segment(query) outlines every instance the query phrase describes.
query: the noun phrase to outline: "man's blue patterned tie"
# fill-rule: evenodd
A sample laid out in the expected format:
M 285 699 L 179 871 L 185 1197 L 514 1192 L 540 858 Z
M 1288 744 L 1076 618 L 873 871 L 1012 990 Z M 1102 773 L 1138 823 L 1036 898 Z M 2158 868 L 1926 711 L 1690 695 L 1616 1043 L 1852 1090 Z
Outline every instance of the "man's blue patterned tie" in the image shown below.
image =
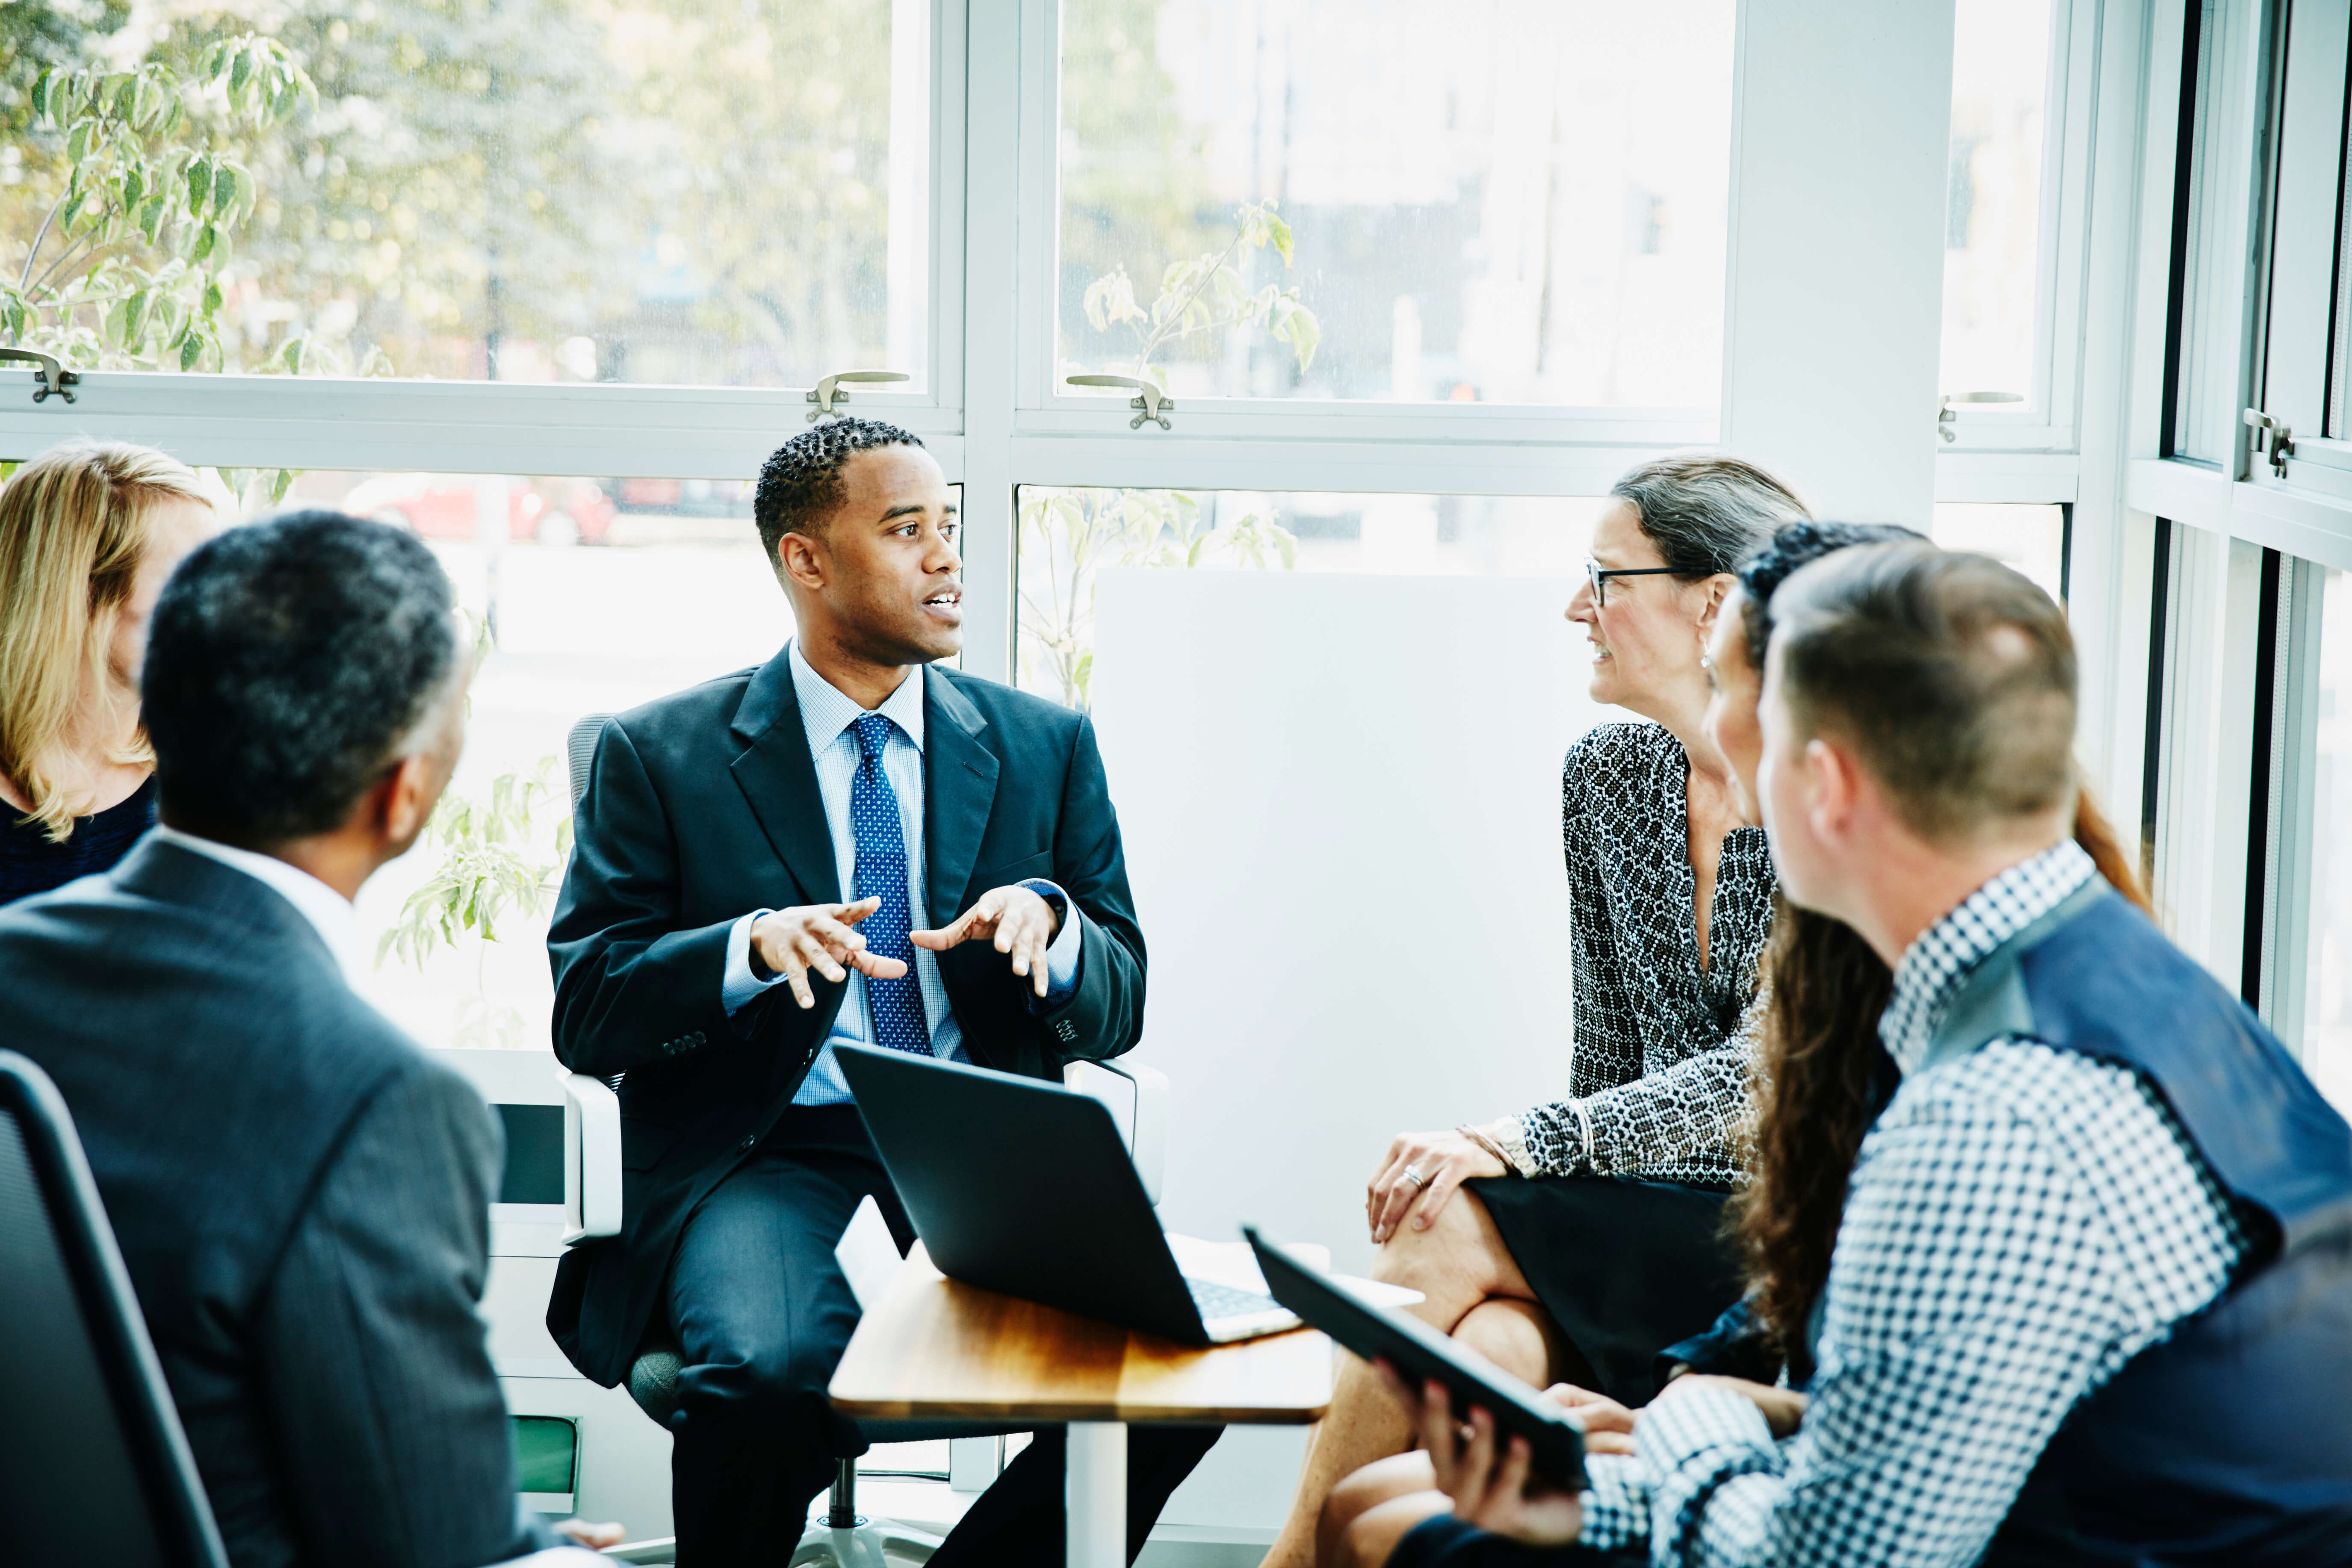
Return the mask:
M 909 939 L 908 871 L 900 806 L 884 767 L 885 746 L 893 727 L 891 719 L 870 712 L 854 721 L 863 760 L 852 782 L 851 805 L 856 851 L 855 889 L 857 900 L 878 897 L 880 907 L 856 928 L 866 937 L 869 952 L 906 963 L 908 973 L 898 979 L 866 978 L 865 984 L 877 1046 L 919 1055 L 932 1054 Z

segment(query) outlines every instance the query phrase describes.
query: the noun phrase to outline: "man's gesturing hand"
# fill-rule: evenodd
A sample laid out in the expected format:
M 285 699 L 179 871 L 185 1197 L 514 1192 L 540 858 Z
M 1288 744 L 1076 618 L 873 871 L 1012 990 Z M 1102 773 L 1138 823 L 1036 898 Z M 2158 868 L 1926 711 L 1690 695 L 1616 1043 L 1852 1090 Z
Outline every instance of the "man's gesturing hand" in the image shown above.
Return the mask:
M 785 978 L 800 1007 L 812 1009 L 815 999 L 806 976 L 812 969 L 828 981 L 840 982 L 846 979 L 846 965 L 874 979 L 902 978 L 908 971 L 905 962 L 870 952 L 865 936 L 851 929 L 880 908 L 880 899 L 871 897 L 856 902 L 798 907 L 770 912 L 752 922 L 751 943 L 761 963 Z
M 909 939 L 914 945 L 940 952 L 969 940 L 992 938 L 996 951 L 1011 955 L 1013 973 L 1030 978 L 1035 994 L 1042 999 L 1048 991 L 1046 951 L 1060 925 L 1052 906 L 1034 890 L 1018 885 L 997 888 L 983 894 L 968 910 L 946 928 L 912 931 Z

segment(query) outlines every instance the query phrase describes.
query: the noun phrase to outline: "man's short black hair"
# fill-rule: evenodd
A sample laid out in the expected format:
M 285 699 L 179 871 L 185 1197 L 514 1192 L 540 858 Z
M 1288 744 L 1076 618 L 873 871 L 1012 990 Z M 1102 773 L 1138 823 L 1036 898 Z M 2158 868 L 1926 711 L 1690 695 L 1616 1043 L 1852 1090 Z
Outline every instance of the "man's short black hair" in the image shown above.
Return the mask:
M 821 422 L 785 443 L 764 463 L 755 494 L 754 515 L 761 540 L 772 565 L 780 565 L 780 540 L 789 532 L 821 538 L 825 521 L 845 499 L 840 471 L 855 453 L 895 446 L 923 447 L 915 435 L 885 422 L 845 417 Z
M 235 846 L 263 847 L 340 826 L 444 691 L 459 655 L 449 580 L 428 548 L 405 531 L 331 511 L 309 509 L 221 533 L 190 555 L 169 580 L 153 615 L 142 679 L 142 712 L 154 752 L 161 807 L 173 825 Z

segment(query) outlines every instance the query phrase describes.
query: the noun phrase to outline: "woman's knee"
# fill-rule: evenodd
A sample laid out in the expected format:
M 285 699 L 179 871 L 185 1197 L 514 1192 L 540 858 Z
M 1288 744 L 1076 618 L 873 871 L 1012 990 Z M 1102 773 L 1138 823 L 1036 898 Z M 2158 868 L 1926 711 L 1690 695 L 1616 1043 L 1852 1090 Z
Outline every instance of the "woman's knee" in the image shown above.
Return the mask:
M 1456 1191 L 1427 1228 L 1418 1228 L 1410 1217 L 1376 1250 L 1371 1272 L 1374 1279 L 1436 1294 L 1433 1289 L 1458 1279 L 1481 1284 L 1496 1275 L 1495 1253 L 1501 1248 L 1500 1237 L 1479 1200 L 1469 1192 Z
M 1332 1558 L 1339 1540 L 1358 1518 L 1393 1499 L 1433 1489 L 1434 1471 L 1426 1454 L 1416 1450 L 1375 1461 L 1341 1479 L 1327 1498 L 1318 1521 L 1318 1537 L 1321 1559 Z
M 1327 1568 L 1384 1568 L 1405 1536 L 1426 1520 L 1449 1510 L 1451 1504 L 1444 1493 L 1430 1490 L 1391 1499 L 1359 1515 L 1339 1537 L 1336 1549 L 1327 1562 Z

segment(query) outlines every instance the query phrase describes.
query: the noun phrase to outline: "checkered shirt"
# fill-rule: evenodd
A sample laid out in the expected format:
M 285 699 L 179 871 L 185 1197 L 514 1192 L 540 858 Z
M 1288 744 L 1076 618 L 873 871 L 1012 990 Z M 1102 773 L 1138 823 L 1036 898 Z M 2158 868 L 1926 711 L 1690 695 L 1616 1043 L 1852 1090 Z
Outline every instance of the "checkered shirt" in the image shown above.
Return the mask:
M 2134 1070 L 2014 1036 L 1922 1072 L 1933 1035 L 1961 983 L 1999 945 L 2056 906 L 2097 873 L 2071 841 L 2004 870 L 1926 932 L 1904 954 L 1880 1031 L 1906 1079 L 1861 1148 L 1828 1281 L 1819 1368 L 1801 1432 L 1777 1446 L 1754 1405 L 1737 1394 L 1699 1385 L 1672 1385 L 1642 1416 L 1634 1460 L 1594 1459 L 1584 1540 L 1611 1546 L 1650 1534 L 1653 1563 L 1665 1564 L 1960 1565 L 1980 1556 L 2053 1435 L 2070 1413 L 2130 1360 L 2221 1295 L 2249 1248 L 2231 1203 L 2152 1087 Z

